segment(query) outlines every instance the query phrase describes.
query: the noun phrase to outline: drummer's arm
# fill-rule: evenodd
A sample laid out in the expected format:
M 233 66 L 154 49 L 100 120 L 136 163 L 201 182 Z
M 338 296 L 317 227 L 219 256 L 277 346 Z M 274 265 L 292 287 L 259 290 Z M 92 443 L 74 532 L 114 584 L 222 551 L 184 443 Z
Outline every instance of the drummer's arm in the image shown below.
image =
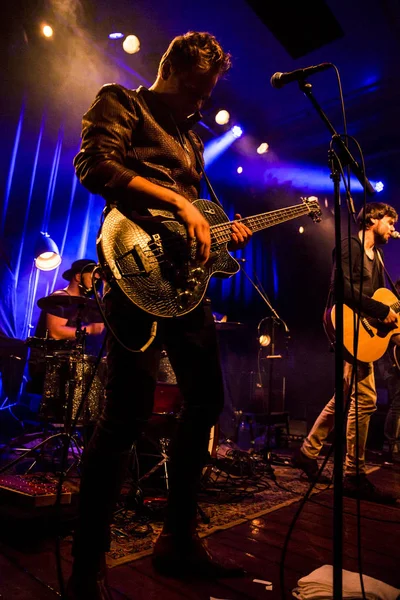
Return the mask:
M 76 328 L 68 326 L 67 325 L 68 320 L 64 318 L 49 314 L 46 314 L 46 328 L 49 333 L 49 337 L 55 339 L 75 339 L 76 335 Z M 94 335 L 102 333 L 104 329 L 104 323 L 93 323 L 85 326 L 86 332 L 90 335 Z

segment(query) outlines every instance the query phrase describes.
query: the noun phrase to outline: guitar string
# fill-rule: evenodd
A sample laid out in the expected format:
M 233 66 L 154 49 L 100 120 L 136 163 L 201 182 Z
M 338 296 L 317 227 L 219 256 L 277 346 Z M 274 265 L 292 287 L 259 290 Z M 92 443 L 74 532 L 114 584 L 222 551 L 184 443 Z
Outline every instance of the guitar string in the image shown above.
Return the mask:
M 368 316 L 366 316 L 361 319 L 365 321 L 370 325 L 376 326 L 373 324 L 376 323 L 376 318 Z M 390 305 L 388 305 L 391 309 L 398 313 L 400 312 L 400 301 L 396 301 L 394 304 Z
M 247 223 L 250 227 L 253 226 L 253 231 L 257 231 L 256 227 L 261 224 L 264 228 L 266 221 L 269 227 L 276 224 L 283 221 L 288 220 L 288 214 L 290 214 L 289 219 L 299 216 L 312 213 L 309 204 L 301 204 L 296 206 L 272 211 L 251 217 L 247 217 L 237 220 L 214 224 L 210 226 L 211 234 L 211 252 L 217 245 L 217 249 L 222 243 L 229 242 L 231 238 L 231 225 L 235 222 Z M 167 260 L 156 260 L 165 254 L 164 247 L 167 246 L 182 244 L 182 239 L 172 235 L 168 238 L 164 239 L 164 243 L 162 249 L 156 241 L 148 243 L 148 249 L 142 251 L 145 254 L 151 254 L 155 260 L 150 262 L 154 265 L 161 265 Z M 123 258 L 130 253 L 126 253 L 120 256 L 117 260 Z
M 160 248 L 156 241 L 148 244 L 148 249 L 143 251 L 144 254 L 150 254 L 150 266 L 160 266 L 169 260 L 160 258 L 165 255 L 164 247 L 168 245 L 171 249 L 171 245 L 177 246 L 178 244 L 182 244 L 182 238 L 177 238 L 172 235 L 169 239 L 165 240 L 162 248 Z M 218 250 L 220 245 L 231 240 L 230 230 L 227 236 L 224 231 L 214 231 L 218 227 L 222 227 L 225 231 L 231 224 L 231 222 L 224 222 L 224 223 L 211 226 L 212 232 L 211 252 Z M 301 214 L 304 214 L 304 205 L 299 205 L 296 207 L 292 207 L 288 209 L 280 209 L 277 211 L 281 216 L 284 211 L 286 214 L 291 213 L 291 218 L 295 218 L 297 215 L 293 214 L 296 209 L 297 213 L 301 209 Z M 241 219 L 241 221 L 247 221 L 251 220 L 256 221 L 265 221 L 265 214 Z M 269 219 L 271 224 L 280 220 L 276 218 L 279 215 L 275 215 L 275 218 Z M 272 213 L 268 213 L 268 217 L 270 217 Z
M 274 217 L 267 219 L 265 215 L 258 215 L 254 217 L 248 217 L 238 220 L 216 224 L 210 227 L 211 232 L 216 237 L 218 242 L 223 243 L 231 239 L 231 225 L 236 222 L 247 223 L 252 228 L 253 226 L 253 231 L 257 231 L 256 227 L 261 224 L 263 229 L 265 226 L 265 222 L 267 222 L 269 226 L 282 222 L 282 214 L 281 212 L 278 218 L 278 214 Z M 284 221 L 288 220 L 287 215 L 289 212 L 291 213 L 289 219 L 308 214 L 309 211 L 304 212 L 304 206 L 300 205 L 298 209 L 296 214 L 288 209 L 281 209 L 286 211 Z M 171 235 L 171 237 L 165 241 L 169 242 L 174 240 L 181 243 L 181 240 Z M 158 246 L 158 242 L 150 242 L 147 247 L 150 248 Z

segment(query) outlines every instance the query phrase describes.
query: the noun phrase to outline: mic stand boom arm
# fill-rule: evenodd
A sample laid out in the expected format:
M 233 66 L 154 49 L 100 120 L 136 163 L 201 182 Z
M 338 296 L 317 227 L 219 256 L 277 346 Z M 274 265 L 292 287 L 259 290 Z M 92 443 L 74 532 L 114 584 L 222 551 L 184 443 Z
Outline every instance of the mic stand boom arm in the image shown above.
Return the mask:
M 286 338 L 286 353 L 288 353 L 288 341 L 290 338 L 290 331 L 285 321 L 281 318 L 273 307 L 259 281 L 256 273 L 254 270 L 254 275 L 257 280 L 257 283 L 250 277 L 241 264 L 241 270 L 268 307 L 272 314 L 271 345 L 271 352 L 269 356 L 268 396 L 267 413 L 267 435 L 262 453 L 266 466 L 269 467 L 270 474 L 274 481 L 277 481 L 271 464 L 272 460 L 270 449 L 270 439 L 271 435 L 270 431 L 271 423 L 271 404 L 273 388 L 272 385 L 274 359 L 283 357 L 275 355 L 275 324 L 281 324 L 284 328 Z M 262 385 L 260 369 L 259 367 L 259 383 Z M 265 319 L 265 318 L 260 321 L 258 326 L 258 330 L 260 329 L 260 325 Z M 258 331 L 258 336 L 260 332 Z
M 286 323 L 279 316 L 276 311 L 271 304 L 266 294 L 256 282 L 252 280 L 252 279 L 241 265 L 241 270 L 254 288 L 258 293 L 266 304 L 270 310 L 275 320 L 283 325 L 286 335 L 289 335 L 290 333 L 289 329 Z
M 328 118 L 316 100 L 312 93 L 312 85 L 306 81 L 303 80 L 298 82 L 300 90 L 307 96 L 325 124 L 332 136 L 332 138 L 337 147 L 337 153 L 343 166 L 349 166 L 351 170 L 362 186 L 366 190 L 369 195 L 374 195 L 376 191 L 368 179 L 360 166 L 354 158 L 347 147 L 342 138 L 337 132 Z

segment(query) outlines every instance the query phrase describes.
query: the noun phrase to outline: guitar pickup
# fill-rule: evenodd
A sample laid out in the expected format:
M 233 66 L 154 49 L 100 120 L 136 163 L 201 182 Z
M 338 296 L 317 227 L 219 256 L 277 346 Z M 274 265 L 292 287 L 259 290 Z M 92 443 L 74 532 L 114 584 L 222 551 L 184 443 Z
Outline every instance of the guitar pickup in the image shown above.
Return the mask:
M 145 253 L 139 244 L 135 244 L 132 250 L 118 257 L 116 261 L 116 265 L 119 270 L 119 275 L 118 280 L 122 277 L 129 277 L 141 275 L 146 274 L 150 274 L 153 269 Z M 132 272 L 125 272 L 121 266 L 120 261 L 130 255 L 133 257 L 135 261 L 138 269 Z
M 145 254 L 142 248 L 139 244 L 135 244 L 132 251 L 132 255 L 133 255 L 138 265 L 141 270 L 148 274 L 153 270 L 148 259 Z

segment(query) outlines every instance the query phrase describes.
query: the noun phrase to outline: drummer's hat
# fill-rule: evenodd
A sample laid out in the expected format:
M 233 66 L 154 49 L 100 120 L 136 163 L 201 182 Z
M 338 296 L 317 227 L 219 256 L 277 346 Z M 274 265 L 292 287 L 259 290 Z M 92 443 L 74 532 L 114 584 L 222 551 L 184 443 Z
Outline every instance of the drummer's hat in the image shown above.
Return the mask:
M 72 263 L 71 267 L 62 274 L 62 277 L 66 280 L 70 282 L 74 275 L 82 272 L 85 267 L 90 266 L 96 266 L 96 261 L 89 259 L 78 259 Z

